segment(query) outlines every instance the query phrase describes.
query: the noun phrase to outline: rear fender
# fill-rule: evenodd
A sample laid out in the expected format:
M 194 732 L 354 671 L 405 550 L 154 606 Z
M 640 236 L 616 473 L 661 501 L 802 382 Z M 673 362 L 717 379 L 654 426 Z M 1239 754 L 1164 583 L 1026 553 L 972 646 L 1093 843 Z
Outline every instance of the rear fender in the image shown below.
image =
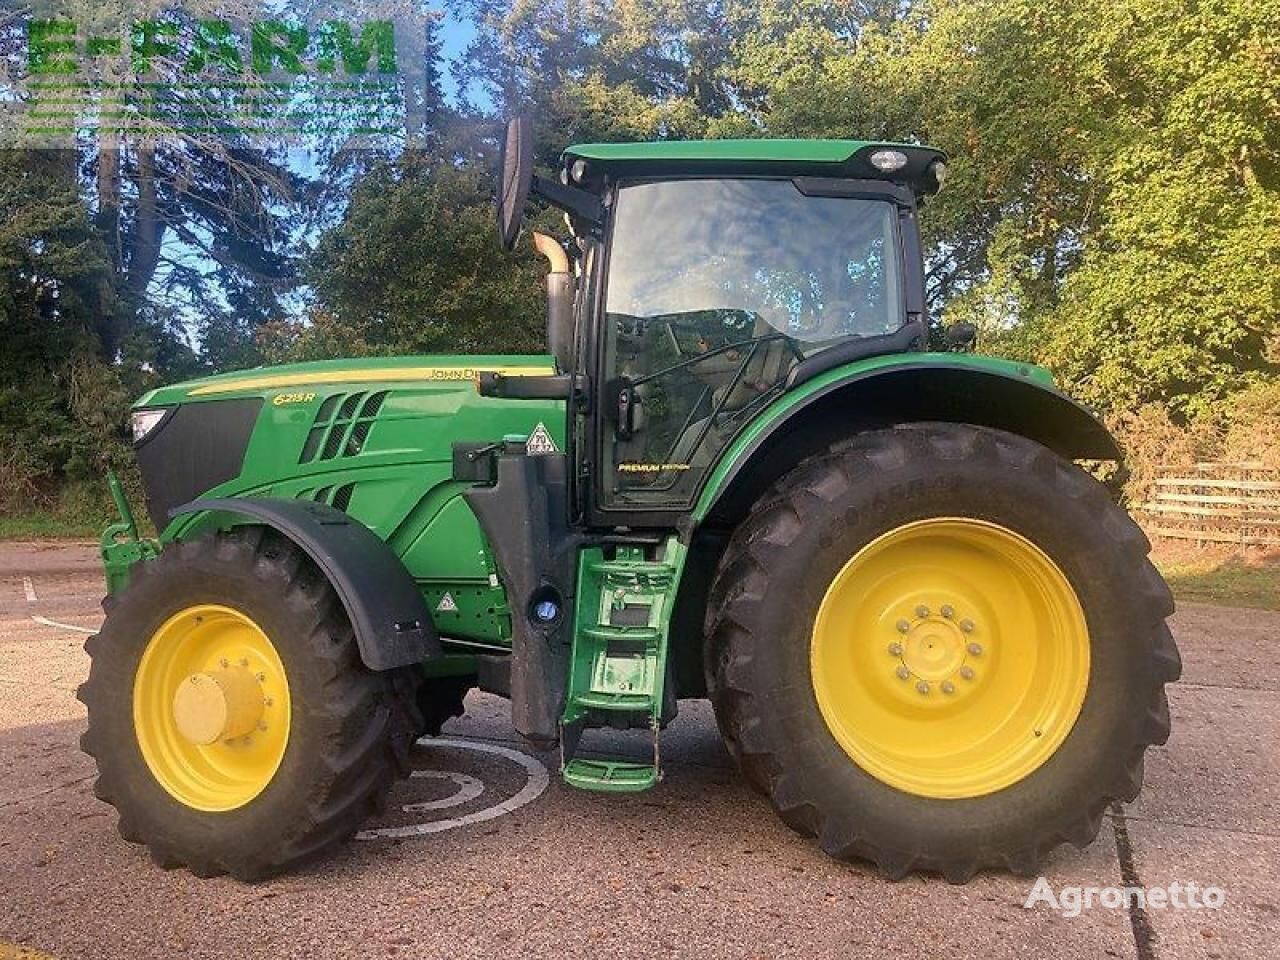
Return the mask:
M 756 498 L 794 464 L 861 430 L 881 428 L 909 422 L 932 421 L 964 423 L 995 428 L 1018 434 L 1047 446 L 1066 459 L 1120 460 L 1123 454 L 1106 428 L 1091 412 L 1056 389 L 1048 372 L 1032 365 L 966 354 L 908 353 L 870 358 L 829 370 L 783 394 L 737 437 L 715 468 L 694 509 L 694 522 L 730 526 L 742 518 Z

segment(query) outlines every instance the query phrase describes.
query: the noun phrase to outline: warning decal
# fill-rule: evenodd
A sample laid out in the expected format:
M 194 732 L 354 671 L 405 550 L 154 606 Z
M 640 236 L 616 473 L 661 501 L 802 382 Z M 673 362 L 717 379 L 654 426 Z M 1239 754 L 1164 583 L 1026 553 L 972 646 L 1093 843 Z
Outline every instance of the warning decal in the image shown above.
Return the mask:
M 558 449 L 544 424 L 539 422 L 528 438 L 525 446 L 529 455 L 542 455 L 556 453 Z

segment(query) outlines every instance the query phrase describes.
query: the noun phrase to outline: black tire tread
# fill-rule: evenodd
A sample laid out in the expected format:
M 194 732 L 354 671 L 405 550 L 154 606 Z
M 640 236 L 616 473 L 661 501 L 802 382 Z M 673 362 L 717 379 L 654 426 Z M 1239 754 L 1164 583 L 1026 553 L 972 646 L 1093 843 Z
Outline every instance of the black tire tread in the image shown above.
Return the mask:
M 1182 663 L 1165 619 L 1173 610 L 1172 594 L 1148 558 L 1150 543 L 1135 522 L 1107 494 L 1104 487 L 1042 446 L 1001 431 L 975 426 L 938 423 L 915 423 L 856 435 L 799 464 L 761 497 L 749 518 L 734 532 L 713 581 L 704 628 L 707 688 L 725 744 L 751 786 L 768 796 L 783 821 L 802 834 L 816 836 L 824 850 L 841 859 L 868 859 L 888 878 L 899 879 L 915 871 L 939 872 L 952 882 L 963 883 L 983 868 L 1005 868 L 1021 876 L 1035 876 L 1045 855 L 1063 842 L 1084 848 L 1097 836 L 1106 809 L 1113 800 L 1131 801 L 1141 790 L 1145 749 L 1167 742 L 1171 728 L 1164 684 L 1178 679 Z M 761 602 L 773 566 L 785 560 L 790 545 L 812 514 L 812 506 L 852 484 L 851 463 L 860 470 L 893 471 L 906 463 L 908 447 L 941 461 L 995 455 L 1007 470 L 1032 470 L 1057 496 L 1088 501 L 1111 548 L 1128 558 L 1152 664 L 1150 688 L 1133 692 L 1148 703 L 1145 720 L 1128 750 L 1121 772 L 1112 782 L 1100 785 L 1095 797 L 1070 825 L 1044 836 L 1031 848 L 1015 850 L 983 849 L 966 859 L 939 860 L 916 850 L 897 850 L 857 831 L 838 830 L 807 787 L 804 772 L 787 766 L 785 745 L 771 742 L 762 720 L 767 707 L 754 692 L 751 679 L 752 650 L 769 639 L 753 632 L 755 605 Z

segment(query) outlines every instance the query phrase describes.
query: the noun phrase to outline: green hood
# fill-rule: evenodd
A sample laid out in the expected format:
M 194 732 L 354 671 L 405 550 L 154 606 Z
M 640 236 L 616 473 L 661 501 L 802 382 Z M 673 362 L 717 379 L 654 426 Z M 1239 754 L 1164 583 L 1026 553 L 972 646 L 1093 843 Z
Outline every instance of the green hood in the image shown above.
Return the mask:
M 427 381 L 456 381 L 470 384 L 480 371 L 493 371 L 516 375 L 550 374 L 554 372 L 554 359 L 545 355 L 436 355 L 432 356 L 381 357 L 331 360 L 263 367 L 225 373 L 157 388 L 145 394 L 134 405 L 136 409 L 234 397 L 299 393 L 315 387 L 336 384 L 409 384 Z

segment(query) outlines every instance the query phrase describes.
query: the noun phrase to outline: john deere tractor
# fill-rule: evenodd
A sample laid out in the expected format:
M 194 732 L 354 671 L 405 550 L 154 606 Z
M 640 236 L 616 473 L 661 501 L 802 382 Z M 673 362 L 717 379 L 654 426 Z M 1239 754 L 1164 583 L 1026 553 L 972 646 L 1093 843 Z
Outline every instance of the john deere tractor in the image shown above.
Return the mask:
M 888 877 L 930 870 L 960 883 L 987 866 L 1029 874 L 1058 843 L 1088 844 L 1108 804 L 1139 793 L 1145 749 L 1170 733 L 1164 686 L 1181 668 L 1165 619 L 1173 606 L 1139 529 L 1078 461 L 1121 457 L 1107 430 L 1036 366 L 975 355 L 965 330 L 931 353 L 917 209 L 945 178 L 945 156 L 930 147 L 862 141 L 740 141 L 589 144 L 567 148 L 553 176 L 534 176 L 530 124 L 515 119 L 504 134 L 498 195 L 499 239 L 512 249 L 531 197 L 565 213 L 566 237 L 532 236 L 548 261 L 546 354 L 526 356 L 427 356 L 329 361 L 246 370 L 159 388 L 139 399 L 133 414 L 135 450 L 158 539 L 141 538 L 117 485 L 122 520 L 104 534 L 107 620 L 91 641 L 84 748 L 98 761 L 97 795 L 118 808 L 120 832 L 164 865 L 253 879 L 294 866 L 351 837 L 407 770 L 411 745 L 459 713 L 473 687 L 510 698 L 513 727 L 539 747 L 558 745 L 562 778 L 582 790 L 643 792 L 662 778 L 658 740 L 683 698 L 710 698 L 728 752 L 788 824 L 836 857 L 869 859 Z M 599 747 L 621 740 L 636 748 L 622 758 Z

